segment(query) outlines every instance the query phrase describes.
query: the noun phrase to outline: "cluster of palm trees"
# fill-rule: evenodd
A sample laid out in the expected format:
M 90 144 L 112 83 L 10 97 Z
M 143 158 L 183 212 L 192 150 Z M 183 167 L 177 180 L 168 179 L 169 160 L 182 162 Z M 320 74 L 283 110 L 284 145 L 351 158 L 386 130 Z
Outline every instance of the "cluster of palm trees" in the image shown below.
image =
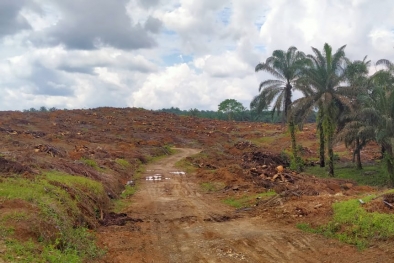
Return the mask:
M 333 148 L 334 144 L 340 141 L 344 142 L 348 147 L 352 147 L 357 168 L 362 169 L 360 151 L 369 141 L 376 141 L 382 148 L 385 165 L 391 182 L 394 183 L 394 64 L 388 60 L 384 59 L 379 60 L 376 64 L 380 69 L 371 75 L 369 69 L 371 63 L 366 57 L 362 60 L 350 61 L 345 54 L 345 46 L 340 47 L 334 54 L 331 46 L 326 43 L 321 51 L 312 47 L 313 54 L 307 55 L 291 46 L 287 51 L 281 50 L 275 50 L 271 56 L 256 66 L 255 70 L 268 72 L 276 78 L 261 82 L 258 95 L 251 102 L 251 108 L 260 112 L 272 105 L 272 113 L 282 114 L 284 120 L 288 125 L 291 136 L 293 160 L 297 163 L 299 159 L 296 144 L 295 126 L 301 124 L 312 111 L 317 112 L 317 129 L 319 136 L 320 148 L 319 152 L 320 166 L 325 168 L 327 155 L 329 175 L 334 176 L 334 155 Z M 292 90 L 299 90 L 303 96 L 292 102 Z M 302 169 L 300 165 L 297 169 Z

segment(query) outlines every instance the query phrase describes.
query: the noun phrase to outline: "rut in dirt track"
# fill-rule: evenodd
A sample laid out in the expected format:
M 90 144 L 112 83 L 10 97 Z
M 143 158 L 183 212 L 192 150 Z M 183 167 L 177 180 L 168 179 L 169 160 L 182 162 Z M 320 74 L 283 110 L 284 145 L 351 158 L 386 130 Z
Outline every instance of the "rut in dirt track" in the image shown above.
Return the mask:
M 108 251 L 102 262 L 172 263 L 201 262 L 332 262 L 380 262 L 377 258 L 372 259 L 362 254 L 351 253 L 352 259 L 347 256 L 348 252 L 355 249 L 318 236 L 306 234 L 288 226 L 273 225 L 259 217 L 252 218 L 238 214 L 210 195 L 199 192 L 199 188 L 192 174 L 183 174 L 174 167 L 175 162 L 185 157 L 198 153 L 196 149 L 178 149 L 179 153 L 168 157 L 148 166 L 146 172 L 139 183 L 139 190 L 130 200 L 130 205 L 124 212 L 130 217 L 139 220 L 131 220 L 122 226 L 115 226 L 101 227 L 98 232 L 99 243 Z M 162 180 L 145 180 L 145 177 L 161 175 Z

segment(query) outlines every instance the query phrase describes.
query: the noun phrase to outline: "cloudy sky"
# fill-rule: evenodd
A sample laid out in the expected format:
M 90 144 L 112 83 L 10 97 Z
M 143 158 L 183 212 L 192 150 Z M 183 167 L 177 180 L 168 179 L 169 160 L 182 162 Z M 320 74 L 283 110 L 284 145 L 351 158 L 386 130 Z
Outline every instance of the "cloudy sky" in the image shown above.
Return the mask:
M 143 107 L 149 109 L 176 107 L 187 110 L 191 108 L 217 110 L 217 105 L 226 98 L 234 98 L 247 106 L 258 90 L 258 84 L 267 76 L 253 72 L 256 64 L 264 60 L 276 49 L 286 49 L 292 45 L 307 53 L 311 52 L 311 46 L 321 49 L 326 41 L 336 49 L 347 43 L 346 54 L 352 59 L 362 59 L 366 54 L 373 62 L 383 57 L 394 61 L 394 2 L 390 0 L 235 0 L 231 1 L 219 0 L 0 0 L 0 110 L 19 110 L 41 106 L 63 108 L 90 108 L 103 106 L 126 107 Z

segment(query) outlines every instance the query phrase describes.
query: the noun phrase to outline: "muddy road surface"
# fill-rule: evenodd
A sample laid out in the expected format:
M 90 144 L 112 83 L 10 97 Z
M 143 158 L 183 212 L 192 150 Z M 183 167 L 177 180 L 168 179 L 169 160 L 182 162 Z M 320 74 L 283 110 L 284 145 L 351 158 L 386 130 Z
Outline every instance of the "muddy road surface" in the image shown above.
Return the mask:
M 107 250 L 107 254 L 100 262 L 107 263 L 117 262 L 150 263 L 249 262 L 296 262 L 385 262 L 388 256 L 377 252 L 359 252 L 353 247 L 323 237 L 302 232 L 291 225 L 285 225 L 269 221 L 262 215 L 253 217 L 245 213 L 238 212 L 215 199 L 214 195 L 203 193 L 196 181 L 193 174 L 185 174 L 180 170 L 174 168 L 174 164 L 181 159 L 199 152 L 193 149 L 179 149 L 179 153 L 168 157 L 148 166 L 138 185 L 138 192 L 129 199 L 130 203 L 125 212 L 131 219 L 121 226 L 117 225 L 102 227 L 98 230 L 99 244 Z

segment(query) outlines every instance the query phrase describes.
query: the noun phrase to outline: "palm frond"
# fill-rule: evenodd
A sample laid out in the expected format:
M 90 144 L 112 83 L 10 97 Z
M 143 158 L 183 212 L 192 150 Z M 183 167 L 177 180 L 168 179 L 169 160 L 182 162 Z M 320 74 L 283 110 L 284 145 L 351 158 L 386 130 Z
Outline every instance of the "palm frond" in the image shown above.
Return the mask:
M 261 71 L 265 71 L 269 73 L 275 77 L 281 79 L 285 79 L 283 75 L 275 69 L 268 64 L 266 63 L 259 63 L 255 68 L 255 72 Z
M 263 89 L 270 86 L 285 86 L 285 82 L 281 80 L 267 80 L 262 82 L 261 82 L 259 86 L 259 92 Z
M 385 66 L 389 69 L 393 67 L 393 63 L 387 59 L 381 59 L 377 61 L 376 64 L 377 66 L 381 65 Z

